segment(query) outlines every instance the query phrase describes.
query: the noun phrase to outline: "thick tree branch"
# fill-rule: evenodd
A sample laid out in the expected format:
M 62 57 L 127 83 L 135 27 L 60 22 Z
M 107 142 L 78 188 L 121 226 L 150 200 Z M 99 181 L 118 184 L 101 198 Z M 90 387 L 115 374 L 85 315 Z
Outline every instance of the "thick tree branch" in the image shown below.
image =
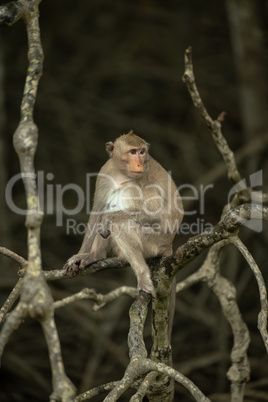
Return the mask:
M 10 26 L 17 22 L 23 15 L 25 11 L 25 3 L 22 1 L 14 1 L 9 3 L 1 5 L 0 10 L 0 26 L 2 26 L 6 25 Z
M 234 236 L 241 226 L 243 226 L 249 219 L 261 219 L 268 220 L 268 207 L 262 207 L 261 205 L 243 204 L 231 210 L 224 215 L 220 222 L 209 231 L 205 231 L 198 235 L 190 238 L 186 243 L 178 248 L 173 255 L 162 260 L 161 265 L 164 269 L 169 279 L 175 275 L 177 271 L 181 269 L 205 250 L 209 247 L 221 240 Z M 109 269 L 121 269 L 130 265 L 126 262 L 114 257 L 100 261 L 86 267 L 78 273 L 78 276 L 84 276 Z M 50 271 L 44 271 L 44 277 L 48 280 L 71 279 L 65 275 L 65 270 L 52 270 Z M 25 276 L 25 272 L 21 272 L 21 276 Z M 152 265 L 149 261 L 150 267 Z
M 251 219 L 261 219 L 268 220 L 268 207 L 263 207 L 260 205 L 244 204 L 234 208 L 224 215 L 220 222 L 213 228 L 189 239 L 185 244 L 179 247 L 172 257 L 168 257 L 163 263 L 170 272 L 170 269 L 174 270 L 174 275 L 182 268 L 200 254 L 206 249 L 221 240 L 230 238 L 236 234 L 241 226 Z
M 131 359 L 129 365 L 126 370 L 123 378 L 115 384 L 115 386 L 104 400 L 106 402 L 115 402 L 127 389 L 131 387 L 137 379 L 149 373 L 157 372 L 163 374 L 166 378 L 171 377 L 176 381 L 183 385 L 192 395 L 197 401 L 203 402 L 207 402 L 209 401 L 197 387 L 187 378 L 175 370 L 162 363 L 157 363 L 152 360 L 147 358 L 147 353 L 144 342 L 143 337 L 144 323 L 147 315 L 148 307 L 151 297 L 150 295 L 142 291 L 136 301 L 132 305 L 130 309 L 130 327 L 128 339 L 130 358 Z M 131 398 L 134 401 L 140 400 L 138 395 Z M 164 396 L 161 396 L 161 400 L 166 400 Z M 150 380 L 155 377 L 152 373 Z M 169 397 L 168 393 L 165 397 Z
M 75 388 L 65 373 L 61 358 L 61 351 L 54 319 L 53 300 L 47 283 L 42 274 L 40 242 L 40 230 L 43 214 L 39 207 L 39 203 L 34 165 L 34 158 L 38 141 L 38 129 L 33 120 L 33 114 L 38 86 L 42 74 L 43 64 L 43 51 L 40 38 L 39 19 L 39 4 L 41 0 L 23 0 L 0 7 L 0 23 L 11 25 L 22 17 L 26 26 L 28 41 L 28 67 L 21 105 L 21 118 L 13 137 L 14 147 L 19 158 L 21 171 L 26 194 L 27 211 L 26 224 L 28 235 L 28 260 L 27 269 L 24 279 L 20 281 L 12 295 L 10 303 L 6 304 L 5 309 L 10 306 L 18 294 L 19 288 L 21 295 L 20 302 L 16 308 L 9 316 L 5 322 L 0 335 L 0 357 L 11 333 L 17 328 L 26 316 L 36 319 L 41 323 L 47 342 L 52 371 L 53 392 L 50 401 L 68 401 L 73 399 L 75 392 Z

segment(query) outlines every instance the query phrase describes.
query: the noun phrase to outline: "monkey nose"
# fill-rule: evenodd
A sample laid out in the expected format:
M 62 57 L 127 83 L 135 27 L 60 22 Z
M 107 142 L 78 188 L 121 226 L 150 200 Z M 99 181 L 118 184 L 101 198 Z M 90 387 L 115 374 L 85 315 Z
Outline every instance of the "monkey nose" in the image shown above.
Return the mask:
M 143 165 L 141 164 L 137 164 L 136 167 L 137 171 L 139 172 L 143 172 Z

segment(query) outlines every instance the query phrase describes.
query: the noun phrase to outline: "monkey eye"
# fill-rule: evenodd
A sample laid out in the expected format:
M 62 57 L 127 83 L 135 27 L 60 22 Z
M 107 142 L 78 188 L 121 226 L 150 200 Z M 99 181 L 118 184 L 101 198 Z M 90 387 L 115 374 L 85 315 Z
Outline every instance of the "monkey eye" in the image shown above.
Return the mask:
M 133 155 L 135 155 L 137 152 L 137 150 L 135 149 L 131 149 L 129 152 Z
M 145 149 L 141 149 L 140 152 L 141 156 L 142 155 L 145 153 Z

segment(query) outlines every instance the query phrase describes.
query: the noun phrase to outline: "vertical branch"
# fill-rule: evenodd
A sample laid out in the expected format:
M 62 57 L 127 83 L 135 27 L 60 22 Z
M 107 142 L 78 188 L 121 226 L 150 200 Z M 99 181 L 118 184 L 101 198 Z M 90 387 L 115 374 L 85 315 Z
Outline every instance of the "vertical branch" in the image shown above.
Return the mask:
M 39 21 L 39 13 L 38 6 L 41 0 L 27 0 L 23 16 L 26 25 L 28 40 L 28 59 L 29 63 L 21 106 L 21 117 L 19 125 L 14 134 L 13 140 L 14 146 L 19 158 L 22 175 L 26 193 L 27 209 L 26 225 L 28 232 L 28 259 L 29 261 L 28 270 L 41 271 L 40 232 L 40 226 L 42 222 L 42 214 L 39 210 L 39 206 L 36 182 L 36 177 L 34 169 L 34 156 L 36 151 L 38 140 L 38 129 L 33 120 L 33 114 L 37 91 L 39 81 L 42 75 L 43 57 L 43 52 L 40 38 Z
M 215 244 L 211 247 L 207 256 L 203 264 L 199 270 L 177 285 L 177 292 L 181 291 L 198 282 L 203 281 L 210 287 L 220 302 L 223 313 L 231 327 L 233 335 L 233 346 L 231 354 L 232 365 L 228 371 L 227 376 L 231 383 L 231 402 L 243 402 L 244 397 L 245 383 L 249 380 L 250 368 L 247 353 L 250 339 L 248 329 L 243 320 L 236 301 L 236 291 L 234 285 L 220 274 L 220 254 L 223 248 L 230 243 L 232 239 L 227 239 Z
M 4 83 L 5 73 L 3 51 L 3 42 L 0 38 L 0 131 L 2 134 L 0 138 L 0 188 L 4 189 L 6 184 L 8 175 L 7 168 L 8 166 L 6 156 L 6 143 L 4 132 L 5 134 L 6 124 L 5 97 L 5 92 Z M 11 230 L 8 221 L 8 217 L 6 213 L 6 201 L 3 192 L 0 196 L 1 223 L 0 228 L 0 238 L 5 239 L 5 243 L 10 246 L 11 240 Z
M 124 392 L 127 389 L 131 386 L 137 378 L 144 374 L 141 365 L 143 361 L 147 356 L 147 351 L 145 346 L 143 337 L 144 325 L 148 311 L 148 305 L 152 296 L 145 292 L 141 291 L 136 301 L 131 306 L 129 311 L 130 321 L 130 327 L 128 337 L 128 341 L 130 360 L 129 366 L 128 366 L 122 379 L 116 383 L 115 387 L 111 391 L 104 400 L 106 402 L 115 402 Z
M 40 229 L 43 215 L 39 208 L 38 194 L 34 166 L 34 158 L 38 141 L 38 129 L 33 120 L 33 114 L 39 81 L 42 74 L 43 58 L 43 52 L 40 38 L 39 21 L 39 4 L 41 0 L 21 0 L 16 2 L 12 2 L 0 8 L 0 23 L 10 25 L 22 17 L 26 25 L 28 40 L 28 68 L 21 106 L 21 115 L 19 124 L 13 136 L 14 147 L 19 157 L 21 172 L 26 194 L 27 208 L 26 225 L 28 233 L 28 261 L 26 274 L 11 296 L 10 304 L 14 301 L 22 281 L 20 302 L 7 319 L 0 334 L 0 357 L 11 333 L 16 329 L 27 315 L 37 320 L 41 323 L 48 347 L 52 371 L 53 392 L 50 398 L 51 401 L 70 401 L 74 399 L 75 388 L 66 375 L 63 365 L 59 340 L 54 318 L 53 300 L 41 268 Z
M 128 336 L 129 354 L 131 360 L 136 358 L 147 357 L 147 351 L 145 347 L 143 336 L 144 325 L 148 310 L 148 304 L 151 298 L 151 296 L 145 292 L 140 292 L 140 293 L 137 299 L 131 306 L 129 311 L 130 321 L 130 328 Z
M 41 321 L 41 323 L 48 347 L 49 351 L 49 355 L 52 372 L 53 392 L 50 396 L 50 401 L 73 401 L 74 399 L 75 389 L 72 383 L 65 373 L 65 371 L 62 359 L 60 343 L 58 334 L 57 329 L 55 323 L 53 312 L 52 312 L 45 318 L 47 319 Z
M 169 271 L 165 266 L 165 260 L 162 265 L 154 267 L 153 272 L 153 278 L 158 297 L 152 301 L 152 318 L 151 327 L 153 344 L 151 351 L 151 359 L 156 362 L 172 366 L 171 333 L 172 329 L 174 312 L 175 308 L 176 286 L 175 280 L 172 281 Z M 173 400 L 174 392 L 174 381 L 169 377 L 162 375 L 158 380 L 153 382 L 148 392 L 148 397 L 156 401 L 169 401 Z
M 250 374 L 250 368 L 247 353 L 250 340 L 249 333 L 247 326 L 243 320 L 236 300 L 236 290 L 233 284 L 227 279 L 220 274 L 220 254 L 223 248 L 226 244 L 226 240 L 211 247 L 204 265 L 208 275 L 205 281 L 215 294 L 219 300 L 224 315 L 231 327 L 233 335 L 233 346 L 231 356 L 232 365 L 228 371 L 227 376 L 231 383 L 231 402 L 243 402 L 246 382 L 249 380 Z

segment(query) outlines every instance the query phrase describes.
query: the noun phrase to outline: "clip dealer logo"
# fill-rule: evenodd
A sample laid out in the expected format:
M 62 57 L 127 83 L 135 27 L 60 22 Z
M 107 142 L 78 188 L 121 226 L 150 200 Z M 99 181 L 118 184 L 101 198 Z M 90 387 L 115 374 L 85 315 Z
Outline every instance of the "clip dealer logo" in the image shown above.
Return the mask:
M 249 188 L 253 191 L 250 191 L 250 199 L 249 201 L 253 207 L 254 204 L 262 205 L 263 199 L 263 193 L 260 188 L 263 186 L 263 171 L 259 170 L 249 176 L 249 180 L 248 185 L 246 179 L 243 179 L 232 187 L 228 195 L 228 203 L 230 203 L 235 194 L 239 192 L 243 192 Z M 263 229 L 263 221 L 260 219 L 256 219 L 255 220 L 253 216 L 243 225 L 256 232 L 261 232 Z
M 24 216 L 28 214 L 41 213 L 55 216 L 56 226 L 65 226 L 67 234 L 84 234 L 87 227 L 87 223 L 78 222 L 76 218 L 78 214 L 84 212 L 88 215 L 92 212 L 91 208 L 93 201 L 93 190 L 98 173 L 90 173 L 85 176 L 85 186 L 81 187 L 74 183 L 69 183 L 64 185 L 55 183 L 55 177 L 53 173 L 47 173 L 40 171 L 35 174 L 30 173 L 18 174 L 12 177 L 7 184 L 5 192 L 6 203 L 13 213 Z M 213 227 L 212 223 L 206 221 L 206 208 L 211 208 L 209 201 L 208 194 L 214 190 L 213 184 L 195 186 L 185 183 L 177 188 L 181 195 L 182 202 L 185 206 L 190 201 L 190 205 L 196 205 L 191 209 L 186 207 L 184 213 L 184 218 L 178 232 L 184 235 L 195 235 Z M 261 170 L 254 173 L 249 176 L 248 184 L 245 178 L 231 188 L 228 194 L 226 202 L 230 203 L 234 196 L 239 192 L 246 190 L 250 187 L 252 189 L 250 202 L 253 204 L 262 204 L 262 192 L 260 189 L 263 184 L 263 173 Z M 17 205 L 15 196 L 16 188 L 21 181 L 26 179 L 35 181 L 38 189 L 39 204 L 37 208 L 29 211 Z M 263 224 L 261 219 L 254 219 L 253 217 L 244 225 L 257 232 L 262 231 Z M 159 187 L 159 204 L 160 208 L 165 208 L 165 213 L 167 212 L 166 205 L 161 204 L 161 195 L 164 191 Z M 174 202 L 179 212 L 179 203 L 175 200 L 168 199 L 167 206 Z M 129 199 L 127 191 L 122 192 L 123 201 L 125 202 Z M 142 200 L 142 190 L 137 186 L 137 196 Z M 149 213 L 148 206 L 147 203 L 144 207 L 144 212 Z M 186 220 L 191 215 L 191 224 Z M 111 198 L 114 204 L 116 204 L 115 200 Z M 195 220 L 192 219 L 196 216 Z

